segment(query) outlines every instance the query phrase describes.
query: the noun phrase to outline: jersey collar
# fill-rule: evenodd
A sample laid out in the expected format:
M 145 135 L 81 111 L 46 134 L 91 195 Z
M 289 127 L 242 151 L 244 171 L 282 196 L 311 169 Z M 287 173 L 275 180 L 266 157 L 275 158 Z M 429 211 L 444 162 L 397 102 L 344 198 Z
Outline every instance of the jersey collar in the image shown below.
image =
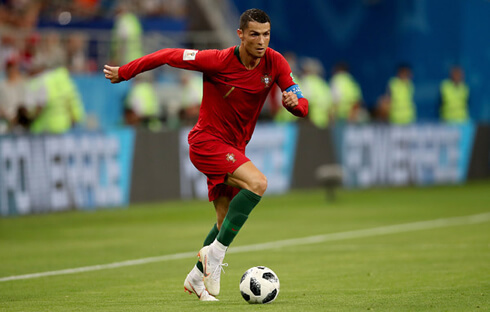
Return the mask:
M 242 65 L 244 65 L 242 61 L 241 60 L 239 53 L 239 45 L 237 45 L 236 47 L 235 45 L 234 53 L 237 58 Z

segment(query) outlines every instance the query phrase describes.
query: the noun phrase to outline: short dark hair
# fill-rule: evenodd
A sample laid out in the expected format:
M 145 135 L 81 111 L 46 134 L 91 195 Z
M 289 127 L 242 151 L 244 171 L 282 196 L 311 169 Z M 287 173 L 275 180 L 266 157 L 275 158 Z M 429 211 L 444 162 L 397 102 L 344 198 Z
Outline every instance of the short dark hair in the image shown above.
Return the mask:
M 241 17 L 240 18 L 240 24 L 239 29 L 244 30 L 248 27 L 248 23 L 252 21 L 260 23 L 271 23 L 270 20 L 269 16 L 263 11 L 259 9 L 253 8 L 254 9 L 249 9 L 242 13 Z

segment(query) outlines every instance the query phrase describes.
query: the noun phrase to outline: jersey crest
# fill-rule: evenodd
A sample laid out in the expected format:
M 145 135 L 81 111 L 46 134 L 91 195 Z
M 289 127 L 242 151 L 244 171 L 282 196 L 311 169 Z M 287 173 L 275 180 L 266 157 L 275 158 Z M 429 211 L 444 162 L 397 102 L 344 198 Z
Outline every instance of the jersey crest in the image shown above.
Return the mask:
M 271 76 L 270 76 L 266 74 L 261 78 L 262 83 L 264 83 L 264 88 L 266 88 L 270 87 L 270 85 L 272 81 L 272 80 Z
M 235 163 L 236 159 L 234 154 L 232 153 L 228 153 L 226 156 L 226 160 L 229 162 L 231 162 Z

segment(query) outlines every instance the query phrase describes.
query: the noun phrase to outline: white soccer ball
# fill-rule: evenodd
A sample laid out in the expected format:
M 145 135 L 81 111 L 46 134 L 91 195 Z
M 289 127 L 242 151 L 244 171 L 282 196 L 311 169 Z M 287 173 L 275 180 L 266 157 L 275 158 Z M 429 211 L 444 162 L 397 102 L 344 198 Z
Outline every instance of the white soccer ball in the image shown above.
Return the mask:
M 277 298 L 280 288 L 280 283 L 276 274 L 269 268 L 261 266 L 251 268 L 244 273 L 240 281 L 240 291 L 244 300 L 250 303 L 269 303 L 273 301 Z

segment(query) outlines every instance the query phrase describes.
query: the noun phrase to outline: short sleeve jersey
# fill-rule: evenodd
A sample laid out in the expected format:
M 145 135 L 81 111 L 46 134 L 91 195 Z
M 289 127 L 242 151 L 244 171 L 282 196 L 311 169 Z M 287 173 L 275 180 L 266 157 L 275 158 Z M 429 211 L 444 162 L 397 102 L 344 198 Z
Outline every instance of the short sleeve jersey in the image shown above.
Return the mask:
M 198 122 L 189 134 L 189 143 L 206 140 L 216 139 L 239 148 L 244 148 L 251 138 L 261 110 L 274 82 L 283 90 L 295 84 L 289 64 L 281 54 L 269 48 L 254 69 L 249 70 L 241 63 L 238 52 L 238 46 L 220 50 L 204 50 L 164 49 L 124 65 L 119 70 L 120 77 L 127 80 L 140 72 L 151 69 L 164 64 L 174 67 L 203 72 L 203 95 Z M 291 113 L 300 116 L 306 115 L 307 108 L 298 105 Z

